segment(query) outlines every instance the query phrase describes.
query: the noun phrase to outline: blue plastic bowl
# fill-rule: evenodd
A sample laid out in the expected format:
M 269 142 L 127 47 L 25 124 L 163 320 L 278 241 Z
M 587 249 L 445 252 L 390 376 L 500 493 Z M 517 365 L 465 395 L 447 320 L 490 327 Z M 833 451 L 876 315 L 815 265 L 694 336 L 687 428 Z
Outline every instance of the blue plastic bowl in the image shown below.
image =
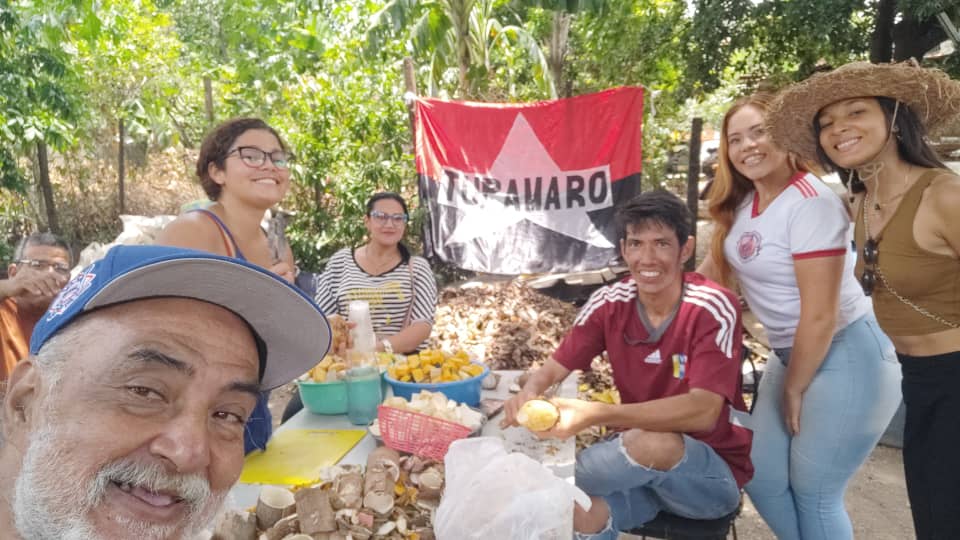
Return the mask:
M 348 407 L 346 381 L 342 380 L 329 382 L 318 382 L 307 380 L 298 380 L 298 386 L 302 402 L 305 408 L 314 414 L 327 415 L 333 415 L 346 414 Z M 385 398 L 387 386 L 382 373 L 381 378 L 381 395 Z
M 384 377 L 393 390 L 393 395 L 410 400 L 414 394 L 422 390 L 442 393 L 449 399 L 475 408 L 479 405 L 481 394 L 481 382 L 489 373 L 489 367 L 479 363 L 483 368 L 483 372 L 479 375 L 471 378 L 458 381 L 439 383 L 419 383 L 398 381 L 386 373 Z

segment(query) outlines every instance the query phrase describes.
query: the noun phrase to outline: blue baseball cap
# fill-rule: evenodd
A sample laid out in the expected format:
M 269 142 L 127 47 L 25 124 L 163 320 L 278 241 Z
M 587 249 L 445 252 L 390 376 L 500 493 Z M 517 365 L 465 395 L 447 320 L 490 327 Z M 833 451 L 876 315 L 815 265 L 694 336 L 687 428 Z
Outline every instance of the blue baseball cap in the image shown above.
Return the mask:
M 328 352 L 331 342 L 331 328 L 323 313 L 310 298 L 278 276 L 248 262 L 194 250 L 167 246 L 122 246 L 111 248 L 106 255 L 83 270 L 65 286 L 36 325 L 30 341 L 30 353 L 35 355 L 48 340 L 83 314 L 100 308 L 136 300 L 165 297 L 191 298 L 221 306 L 242 318 L 253 329 L 260 359 L 261 388 L 267 390 L 286 384 L 311 368 Z

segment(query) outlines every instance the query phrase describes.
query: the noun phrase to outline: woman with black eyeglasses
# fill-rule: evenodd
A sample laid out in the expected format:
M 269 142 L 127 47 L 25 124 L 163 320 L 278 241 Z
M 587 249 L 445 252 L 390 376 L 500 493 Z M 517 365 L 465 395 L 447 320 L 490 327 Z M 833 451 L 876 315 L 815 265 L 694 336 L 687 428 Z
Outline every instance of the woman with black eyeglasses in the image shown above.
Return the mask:
M 838 171 L 850 191 L 855 223 L 855 242 L 860 256 L 855 269 L 866 293 L 872 296 L 877 319 L 895 345 L 902 368 L 906 415 L 903 453 L 907 485 L 917 537 L 923 539 L 960 538 L 960 221 L 955 217 L 960 204 L 960 178 L 941 162 L 924 135 L 950 125 L 960 116 L 960 84 L 938 70 L 920 68 L 911 63 L 875 65 L 859 61 L 815 76 L 786 90 L 772 106 L 770 118 L 774 138 L 786 148 Z
M 390 191 L 374 194 L 367 202 L 364 224 L 368 232 L 368 241 L 356 248 L 345 248 L 338 251 L 331 257 L 323 273 L 317 278 L 316 301 L 326 314 L 347 316 L 349 303 L 354 300 L 364 300 L 369 303 L 373 328 L 377 335 L 377 351 L 404 353 L 413 352 L 422 347 L 432 330 L 437 299 L 436 282 L 429 264 L 424 258 L 412 255 L 402 241 L 409 217 L 406 201 L 399 195 Z M 303 407 L 299 395 L 294 394 L 283 415 L 285 421 Z
M 185 247 L 249 261 L 273 272 L 290 283 L 295 279 L 293 256 L 289 246 L 279 247 L 271 243 L 261 225 L 266 211 L 281 201 L 289 189 L 291 155 L 278 133 L 259 118 L 238 118 L 224 122 L 207 135 L 202 144 L 196 168 L 200 183 L 212 203 L 206 208 L 185 213 L 166 226 L 158 236 L 156 244 Z M 268 393 L 263 393 L 247 423 L 244 440 L 246 452 L 264 448 L 272 433 L 272 418 L 267 405 Z

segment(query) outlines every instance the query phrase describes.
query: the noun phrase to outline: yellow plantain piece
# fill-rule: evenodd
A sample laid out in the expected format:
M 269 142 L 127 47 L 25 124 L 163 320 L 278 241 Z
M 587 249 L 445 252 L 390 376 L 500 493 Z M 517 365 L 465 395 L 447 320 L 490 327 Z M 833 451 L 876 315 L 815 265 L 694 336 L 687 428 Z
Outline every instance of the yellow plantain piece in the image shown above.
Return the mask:
M 327 355 L 315 366 L 309 372 L 309 378 L 315 382 L 331 382 L 341 380 L 345 377 L 346 364 L 340 359 L 333 355 Z
M 405 382 L 429 383 L 453 382 L 476 377 L 482 374 L 484 370 L 482 365 L 471 362 L 468 354 L 461 350 L 452 354 L 434 349 L 427 349 L 415 354 L 409 355 L 405 358 L 397 358 L 386 370 L 393 379 Z
M 517 422 L 532 431 L 537 432 L 547 431 L 554 427 L 559 419 L 559 410 L 555 405 L 545 400 L 539 399 L 534 399 L 523 404 L 517 414 Z

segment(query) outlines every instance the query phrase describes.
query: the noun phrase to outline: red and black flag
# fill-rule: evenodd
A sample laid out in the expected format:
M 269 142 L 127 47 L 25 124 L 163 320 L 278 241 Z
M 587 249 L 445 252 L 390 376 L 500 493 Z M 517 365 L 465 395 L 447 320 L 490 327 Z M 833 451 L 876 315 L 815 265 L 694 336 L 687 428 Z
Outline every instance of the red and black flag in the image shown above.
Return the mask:
M 640 191 L 643 88 L 625 87 L 572 98 L 525 104 L 496 104 L 418 99 L 416 103 L 416 158 L 421 198 L 430 216 L 424 240 L 428 252 L 461 268 L 489 273 L 510 274 L 591 270 L 611 265 L 619 255 L 613 215 L 615 207 Z

